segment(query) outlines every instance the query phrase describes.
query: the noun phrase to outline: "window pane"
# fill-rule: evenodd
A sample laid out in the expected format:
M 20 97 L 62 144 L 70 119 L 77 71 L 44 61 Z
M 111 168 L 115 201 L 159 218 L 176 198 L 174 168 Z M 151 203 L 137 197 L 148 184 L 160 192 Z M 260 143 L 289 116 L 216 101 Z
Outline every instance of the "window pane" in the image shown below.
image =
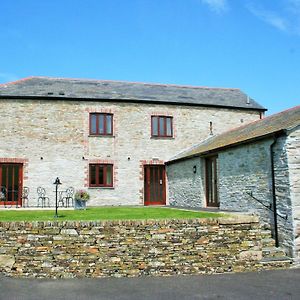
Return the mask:
M 12 183 L 13 179 L 13 167 L 10 165 L 8 165 L 7 172 L 8 170 L 8 175 L 7 180 L 8 184 L 7 188 L 8 196 L 8 201 L 12 201 L 13 199 L 12 200 L 13 192 L 13 187 Z
M 112 134 L 112 125 L 111 127 L 112 123 L 112 117 L 111 115 L 107 115 L 106 118 L 106 134 Z
M 107 166 L 106 171 L 106 185 L 108 185 L 108 186 L 112 185 L 112 166 Z
M 169 117 L 167 118 L 166 119 L 166 128 L 167 126 L 166 131 L 166 135 L 168 136 L 172 136 L 172 125 L 171 118 Z
M 99 116 L 99 134 L 104 134 L 104 116 L 105 115 L 101 114 Z
M 158 117 L 152 117 L 152 134 L 153 136 L 157 136 L 158 134 Z
M 96 167 L 95 165 L 91 165 L 90 168 L 90 183 L 91 185 L 95 185 L 96 183 Z
M 5 187 L 6 189 L 6 178 L 7 174 L 6 170 L 7 172 L 7 168 L 4 164 L 2 167 L 2 179 L 1 186 Z
M 98 171 L 98 181 L 99 185 L 104 185 L 104 173 L 103 166 L 99 166 Z
M 165 131 L 164 124 L 165 119 L 164 117 L 160 117 L 159 120 L 159 134 L 160 136 L 164 136 L 165 135 Z
M 14 181 L 13 179 L 14 184 L 13 188 L 14 192 L 13 201 L 17 201 L 18 200 L 19 184 L 19 169 L 18 165 L 16 165 L 13 167 Z
M 97 115 L 93 114 L 91 116 L 91 129 L 90 129 L 92 134 L 96 134 L 97 132 L 96 119 L 97 121 Z

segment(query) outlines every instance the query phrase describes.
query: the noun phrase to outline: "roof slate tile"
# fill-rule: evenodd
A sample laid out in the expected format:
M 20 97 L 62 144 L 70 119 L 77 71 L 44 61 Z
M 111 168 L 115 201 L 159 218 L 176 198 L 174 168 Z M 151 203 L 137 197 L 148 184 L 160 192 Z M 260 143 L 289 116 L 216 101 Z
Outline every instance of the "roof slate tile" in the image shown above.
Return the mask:
M 196 105 L 229 107 L 260 110 L 267 110 L 249 97 L 239 89 L 199 87 L 174 85 L 145 83 L 115 81 L 76 79 L 37 77 L 30 77 L 15 82 L 0 85 L 0 98 L 8 98 L 22 98 L 39 97 L 45 99 L 51 98 L 69 100 L 80 99 L 78 100 L 110 101 L 149 102 Z

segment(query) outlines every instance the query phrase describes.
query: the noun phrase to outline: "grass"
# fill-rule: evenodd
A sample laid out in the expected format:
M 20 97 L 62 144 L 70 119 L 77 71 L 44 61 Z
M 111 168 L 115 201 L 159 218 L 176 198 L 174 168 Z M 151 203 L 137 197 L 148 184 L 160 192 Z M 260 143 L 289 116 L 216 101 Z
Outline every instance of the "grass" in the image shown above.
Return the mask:
M 147 219 L 179 219 L 202 218 L 214 218 L 224 216 L 224 214 L 207 212 L 191 211 L 157 207 L 99 207 L 95 208 L 88 208 L 85 210 L 59 210 L 58 212 L 59 218 L 54 218 L 55 210 L 21 210 L 23 209 L 15 210 L 0 210 L 0 221 L 39 221 L 56 220 L 60 221 L 77 220 L 124 220 Z

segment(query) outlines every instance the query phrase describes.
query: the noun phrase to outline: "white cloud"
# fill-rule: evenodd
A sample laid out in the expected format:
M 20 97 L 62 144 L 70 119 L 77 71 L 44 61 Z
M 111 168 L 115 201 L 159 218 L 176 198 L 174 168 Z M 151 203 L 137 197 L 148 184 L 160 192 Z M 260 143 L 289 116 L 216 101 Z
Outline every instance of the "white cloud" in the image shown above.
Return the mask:
M 256 2 L 252 0 L 246 4 L 247 9 L 255 16 L 272 26 L 283 32 L 296 35 L 300 35 L 300 0 L 283 0 L 279 1 L 279 7 L 276 11 L 272 8 L 273 9 L 262 7 L 261 3 L 255 4 Z
M 278 14 L 277 12 L 269 10 L 264 9 L 260 7 L 255 6 L 253 3 L 251 3 L 247 5 L 248 10 L 254 15 L 263 21 L 282 31 L 288 31 L 290 25 L 288 20 L 284 17 Z
M 227 0 L 202 0 L 202 4 L 203 3 L 209 6 L 209 7 L 212 11 L 220 14 L 223 13 L 228 10 L 228 5 Z

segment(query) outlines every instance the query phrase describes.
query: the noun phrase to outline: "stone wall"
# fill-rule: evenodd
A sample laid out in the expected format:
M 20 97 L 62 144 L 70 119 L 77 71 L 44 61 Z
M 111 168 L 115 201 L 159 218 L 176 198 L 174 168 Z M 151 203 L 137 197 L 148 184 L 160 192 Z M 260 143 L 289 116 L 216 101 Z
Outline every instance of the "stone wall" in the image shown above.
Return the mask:
M 290 200 L 292 209 L 293 225 L 293 233 L 294 237 L 293 250 L 293 255 L 295 259 L 295 263 L 300 267 L 300 125 L 293 130 L 288 132 L 286 143 L 287 160 L 288 164 L 289 170 L 290 196 Z
M 270 225 L 274 235 L 274 217 L 273 213 L 254 200 L 248 193 L 252 192 L 253 197 L 259 200 L 267 206 L 273 208 L 270 146 L 273 142 L 273 139 L 267 139 L 253 143 L 233 148 L 219 153 L 219 185 L 220 209 L 230 209 L 243 212 L 252 212 L 260 216 L 263 223 Z M 277 217 L 279 245 L 284 247 L 290 256 L 295 257 L 294 249 L 293 216 L 292 206 L 290 194 L 290 181 L 289 177 L 290 167 L 287 156 L 287 136 L 282 136 L 277 138 L 273 149 L 274 153 L 274 164 L 275 186 L 277 212 L 280 216 Z M 294 143 L 292 147 L 296 147 Z
M 203 173 L 202 163 L 201 165 L 202 159 L 198 157 L 192 159 L 180 161 L 175 164 L 171 164 L 167 166 L 167 176 L 169 184 L 169 203 L 171 206 L 184 207 L 193 207 L 197 208 L 205 206 L 204 201 L 205 200 L 203 176 L 200 175 Z M 194 166 L 196 166 L 196 173 L 194 173 Z
M 262 255 L 262 232 L 257 217 L 249 216 L 234 216 L 236 217 L 213 219 L 164 220 L 123 221 L 67 222 L 0 222 L 0 271 L 7 276 L 28 277 L 42 277 L 63 278 L 84 276 L 89 277 L 105 277 L 110 276 L 117 277 L 151 275 L 160 276 L 180 274 L 217 273 L 259 270 L 265 267 L 260 262 Z
M 228 149 L 228 150 L 218 153 L 218 176 L 220 207 L 222 209 L 230 209 L 238 211 L 251 212 L 259 213 L 265 222 L 269 223 L 271 214 L 259 203 L 254 200 L 248 193 L 252 193 L 253 196 L 268 206 L 272 202 L 271 185 L 271 170 L 270 149 L 271 139 L 258 142 Z
M 253 197 L 272 208 L 273 204 L 270 147 L 273 142 L 271 138 L 233 147 L 218 153 L 218 185 L 220 209 L 252 213 L 259 215 L 263 224 L 274 231 L 274 214 L 257 201 Z M 277 138 L 274 148 L 274 160 L 275 190 L 277 202 L 278 224 L 279 244 L 284 247 L 289 255 L 299 262 L 300 258 L 300 185 L 299 175 L 300 165 L 299 159 L 300 139 L 299 129 Z M 204 163 L 204 158 L 195 158 L 171 164 L 167 168 L 170 193 L 170 204 L 178 206 L 205 207 Z M 202 171 L 192 174 L 192 165 L 197 163 Z
M 162 164 L 183 149 L 192 146 L 195 141 L 205 139 L 210 133 L 210 121 L 213 125 L 213 132 L 217 134 L 244 123 L 259 119 L 259 112 L 248 110 L 157 104 L 117 103 L 113 102 L 46 100 L 10 100 L 0 100 L 1 110 L 1 116 L 0 120 L 1 134 L 0 160 L 8 162 L 24 161 L 24 185 L 30 188 L 29 198 L 31 205 L 35 205 L 37 198 L 36 190 L 39 185 L 45 187 L 52 202 L 54 202 L 53 183 L 57 175 L 63 184 L 60 188 L 65 189 L 72 186 L 78 189 L 88 186 L 88 163 L 114 163 L 114 188 L 88 188 L 91 195 L 90 205 L 106 205 L 143 204 L 143 164 Z M 113 114 L 114 136 L 89 136 L 89 116 L 90 112 L 104 112 Z M 167 115 L 173 117 L 174 131 L 174 137 L 161 139 L 151 138 L 151 115 Z
M 280 215 L 277 217 L 278 229 L 278 233 L 279 241 L 280 245 L 285 247 L 289 256 L 294 257 L 293 249 L 294 245 L 293 222 L 293 212 L 291 198 L 290 182 L 289 173 L 290 172 L 289 167 L 287 153 L 287 138 L 288 137 L 284 136 L 277 139 L 273 149 L 274 153 L 274 165 L 275 185 L 275 189 L 277 212 Z

